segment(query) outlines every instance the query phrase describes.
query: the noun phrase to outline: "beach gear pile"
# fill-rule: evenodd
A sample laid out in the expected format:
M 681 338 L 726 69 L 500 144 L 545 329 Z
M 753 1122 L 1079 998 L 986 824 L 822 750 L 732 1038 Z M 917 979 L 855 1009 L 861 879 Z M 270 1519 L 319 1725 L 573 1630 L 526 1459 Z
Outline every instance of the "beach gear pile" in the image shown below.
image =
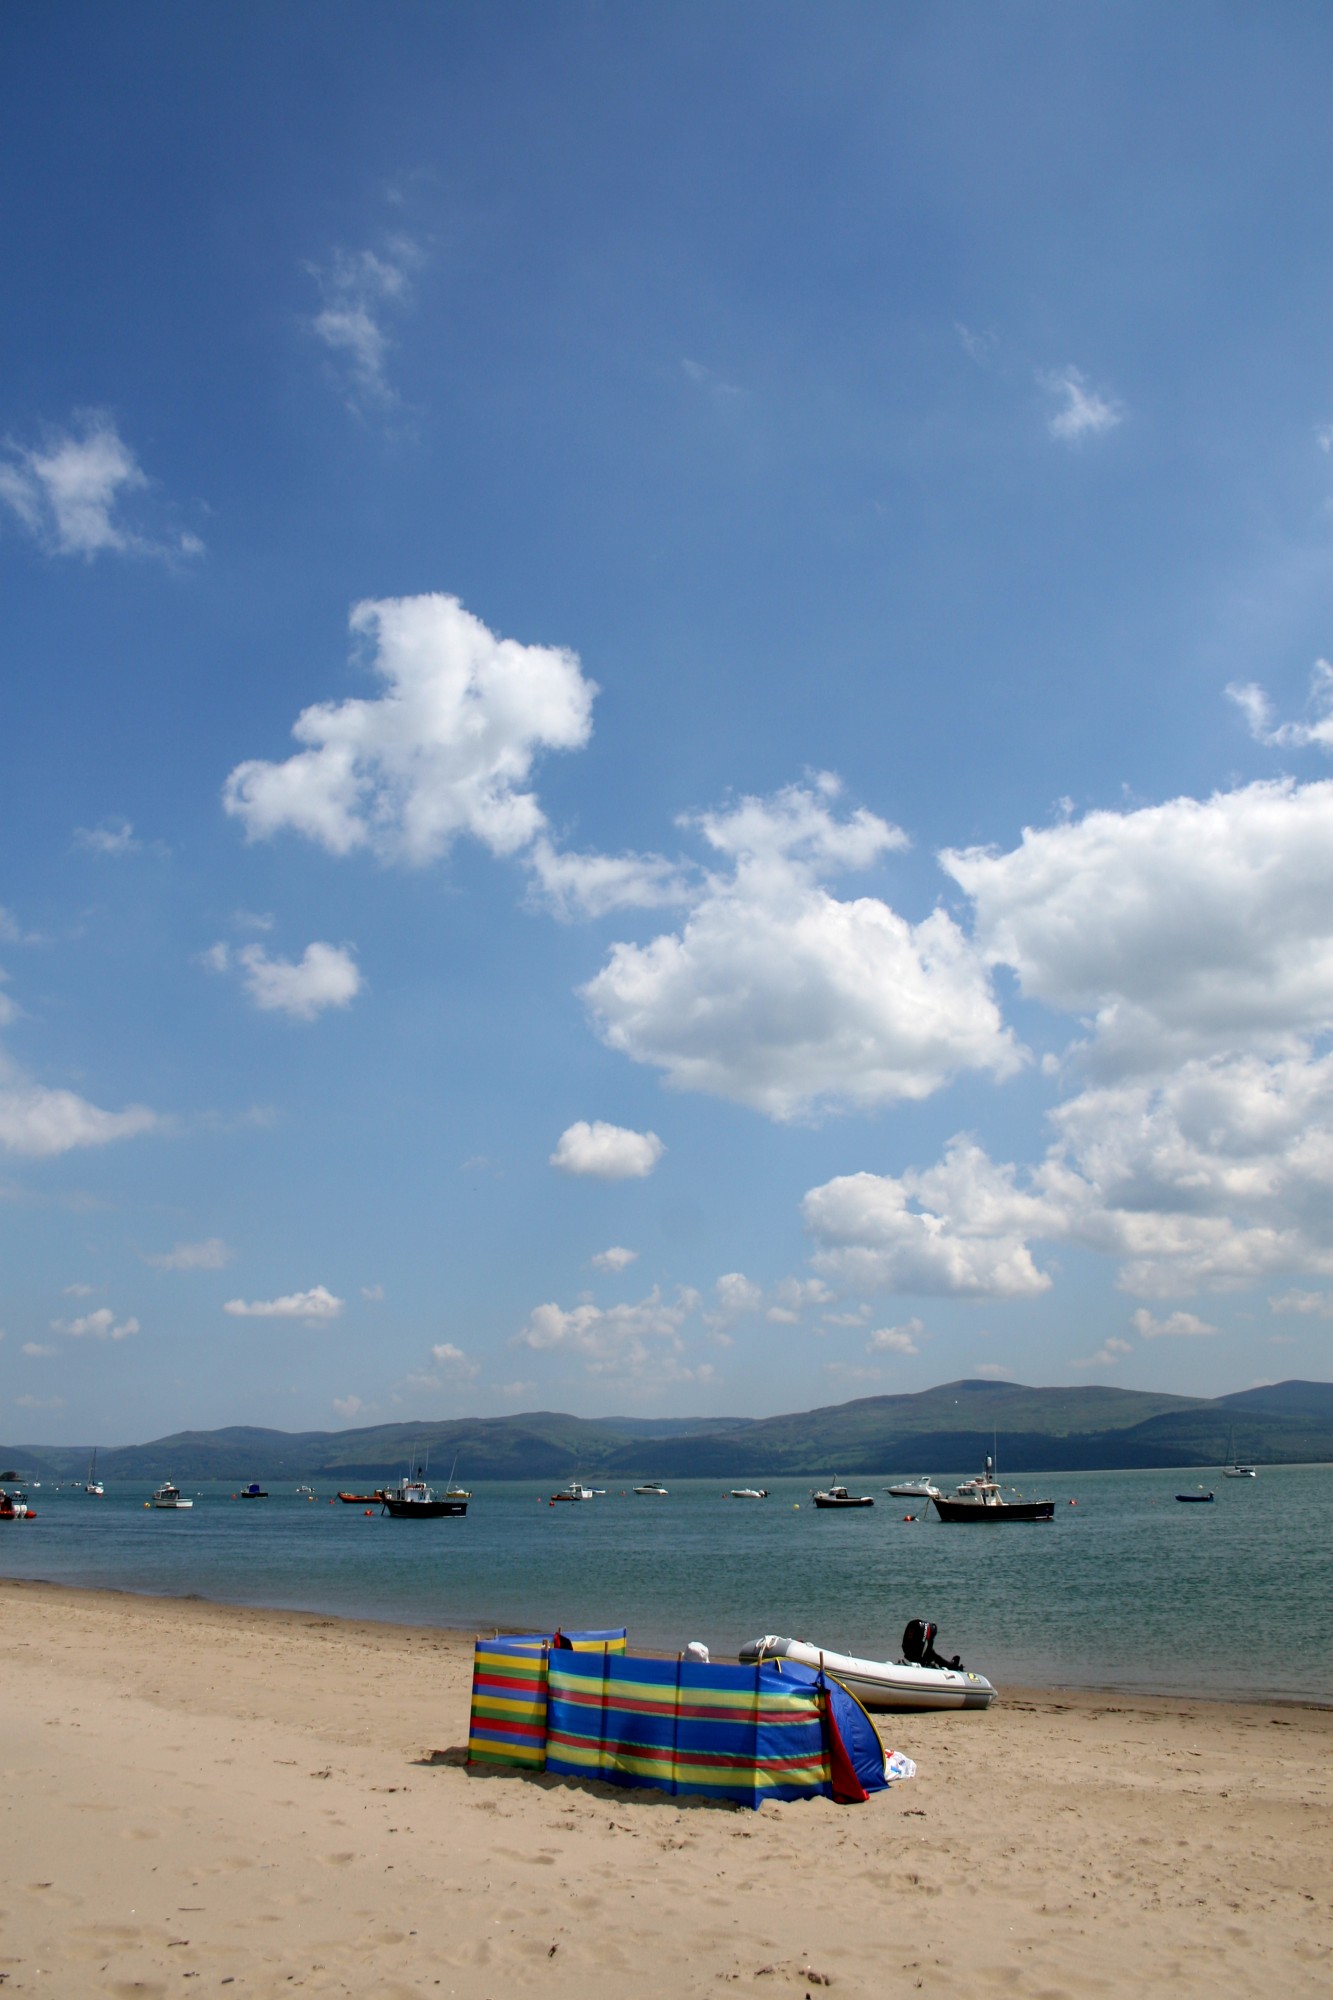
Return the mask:
M 828 1797 L 840 1803 L 860 1803 L 895 1780 L 915 1775 L 913 1760 L 885 1750 L 870 1718 L 855 1697 L 818 1670 L 785 1660 L 733 1666 L 691 1659 L 640 1657 L 628 1653 L 626 1630 L 479 1639 L 475 1645 L 468 1762 L 511 1766 L 572 1778 L 706 1797 L 757 1807 L 766 1801 Z

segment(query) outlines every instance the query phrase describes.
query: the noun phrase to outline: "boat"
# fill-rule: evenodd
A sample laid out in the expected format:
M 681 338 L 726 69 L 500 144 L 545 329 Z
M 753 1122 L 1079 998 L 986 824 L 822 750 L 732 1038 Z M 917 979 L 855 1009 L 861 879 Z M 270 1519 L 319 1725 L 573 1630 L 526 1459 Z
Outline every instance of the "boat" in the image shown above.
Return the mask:
M 903 1480 L 882 1490 L 887 1494 L 896 1498 L 930 1500 L 939 1491 L 928 1477 Z
M 302 1497 L 313 1498 L 313 1490 L 309 1485 L 301 1484 L 295 1488 L 297 1497 Z
M 19 1490 L 0 1489 L 0 1520 L 11 1521 L 35 1518 L 28 1504 L 26 1494 Z
M 400 1519 L 422 1519 L 466 1515 L 467 1500 L 447 1495 L 440 1496 L 419 1476 L 414 1473 L 400 1479 L 398 1486 L 381 1492 L 382 1512 L 390 1517 Z
M 84 1488 L 86 1494 L 93 1497 L 104 1497 L 104 1486 L 102 1481 L 97 1478 L 96 1469 L 97 1451 L 94 1447 Z
M 473 1497 L 471 1490 L 460 1487 L 456 1483 L 457 1455 L 455 1455 L 445 1492 L 445 1498 L 460 1500 L 466 1502 Z
M 1175 1496 L 1178 1502 L 1200 1504 L 1211 1503 L 1215 1500 L 1213 1490 L 1200 1489 L 1192 1492 L 1179 1493 Z
M 266 1490 L 261 1488 L 258 1482 L 250 1482 L 240 1493 L 239 1498 L 246 1499 L 267 1498 L 269 1496 Z
M 668 1489 L 660 1482 L 649 1481 L 637 1486 L 633 1490 L 636 1495 L 654 1497 L 668 1497 Z
M 815 1507 L 821 1509 L 838 1509 L 872 1507 L 874 1503 L 873 1497 L 868 1495 L 853 1496 L 844 1485 L 834 1484 L 827 1489 L 814 1492 L 812 1496 Z
M 366 1494 L 360 1494 L 347 1491 L 340 1491 L 337 1496 L 338 1500 L 346 1504 L 367 1505 L 376 1504 L 382 1502 L 384 1496 L 382 1490 L 378 1489 L 372 1493 Z
M 575 1502 L 590 1501 L 594 1496 L 592 1489 L 585 1487 L 576 1478 L 551 1495 L 550 1500 L 552 1504 L 559 1502 Z
M 921 1649 L 923 1660 L 877 1661 L 845 1655 L 802 1641 L 769 1635 L 746 1644 L 738 1655 L 742 1665 L 772 1659 L 788 1659 L 822 1671 L 841 1684 L 868 1709 L 909 1710 L 986 1709 L 996 1700 L 997 1690 L 985 1676 L 938 1658 L 928 1641 Z M 934 1627 L 914 1619 L 904 1635 L 904 1653 L 914 1629 L 933 1635 Z
M 729 1497 L 739 1499 L 766 1499 L 768 1495 L 768 1489 L 760 1489 L 749 1487 L 730 1489 Z
M 988 1523 L 1049 1521 L 1054 1518 L 1054 1500 L 1026 1501 L 1019 1497 L 1006 1499 L 994 1472 L 994 1459 L 987 1454 L 981 1475 L 962 1482 L 949 1497 L 938 1491 L 931 1493 L 930 1500 L 942 1521 L 951 1523 L 966 1522 L 983 1522 Z
M 190 1509 L 193 1505 L 192 1499 L 183 1497 L 179 1488 L 170 1481 L 166 1481 L 153 1491 L 150 1504 L 154 1509 Z
M 1228 1443 L 1227 1461 L 1223 1468 L 1223 1477 L 1231 1479 L 1255 1479 L 1257 1475 L 1256 1469 L 1252 1466 L 1240 1463 L 1235 1453 L 1233 1428 Z

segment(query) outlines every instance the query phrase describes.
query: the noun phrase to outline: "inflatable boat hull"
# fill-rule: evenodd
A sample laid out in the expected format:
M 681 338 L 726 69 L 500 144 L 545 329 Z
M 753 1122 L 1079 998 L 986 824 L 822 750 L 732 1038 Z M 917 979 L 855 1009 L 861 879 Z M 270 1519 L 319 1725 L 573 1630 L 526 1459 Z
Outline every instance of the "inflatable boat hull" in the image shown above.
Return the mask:
M 986 1709 L 996 1700 L 997 1691 L 985 1676 L 962 1669 L 927 1668 L 913 1664 L 864 1660 L 820 1648 L 804 1642 L 769 1635 L 745 1645 L 739 1656 L 742 1663 L 785 1658 L 822 1670 L 850 1691 L 868 1710 Z

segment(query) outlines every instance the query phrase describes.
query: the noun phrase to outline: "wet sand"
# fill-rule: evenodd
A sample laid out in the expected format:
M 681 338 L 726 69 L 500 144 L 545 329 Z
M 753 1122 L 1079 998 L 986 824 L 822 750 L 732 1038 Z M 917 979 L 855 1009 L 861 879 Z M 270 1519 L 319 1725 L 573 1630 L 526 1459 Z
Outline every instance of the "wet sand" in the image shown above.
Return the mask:
M 990 1713 L 881 1718 L 885 1739 L 917 1760 L 919 1777 L 852 1809 L 821 1801 L 748 1811 L 465 1767 L 471 1639 L 444 1632 L 0 1580 L 6 1690 L 0 1725 L 6 1864 L 0 1890 L 0 1984 L 6 1993 L 113 1996 L 326 1994 L 567 2000 L 757 1992 L 1024 1996 L 1325 1994 L 1333 1988 L 1333 1710 L 1011 1689 Z

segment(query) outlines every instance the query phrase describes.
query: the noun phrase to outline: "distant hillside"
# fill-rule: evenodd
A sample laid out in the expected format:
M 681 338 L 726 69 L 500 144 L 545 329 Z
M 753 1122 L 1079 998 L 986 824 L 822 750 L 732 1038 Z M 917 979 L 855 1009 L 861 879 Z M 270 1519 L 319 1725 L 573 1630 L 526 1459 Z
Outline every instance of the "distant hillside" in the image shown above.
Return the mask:
M 791 1476 L 819 1478 L 952 1470 L 977 1465 L 994 1443 L 1006 1473 L 1222 1464 L 1232 1432 L 1241 1457 L 1263 1463 L 1333 1461 L 1333 1384 L 1291 1381 L 1208 1400 L 1098 1387 L 1048 1388 L 964 1379 L 912 1395 L 878 1396 L 769 1419 L 584 1419 L 557 1412 L 292 1434 L 249 1427 L 183 1432 L 142 1445 L 99 1450 L 99 1472 L 108 1481 L 157 1479 L 379 1482 L 428 1457 L 434 1474 L 444 1478 L 455 1460 L 465 1480 L 601 1478 Z M 30 1477 L 79 1478 L 88 1464 L 89 1446 L 37 1447 L 0 1444 L 0 1466 Z

